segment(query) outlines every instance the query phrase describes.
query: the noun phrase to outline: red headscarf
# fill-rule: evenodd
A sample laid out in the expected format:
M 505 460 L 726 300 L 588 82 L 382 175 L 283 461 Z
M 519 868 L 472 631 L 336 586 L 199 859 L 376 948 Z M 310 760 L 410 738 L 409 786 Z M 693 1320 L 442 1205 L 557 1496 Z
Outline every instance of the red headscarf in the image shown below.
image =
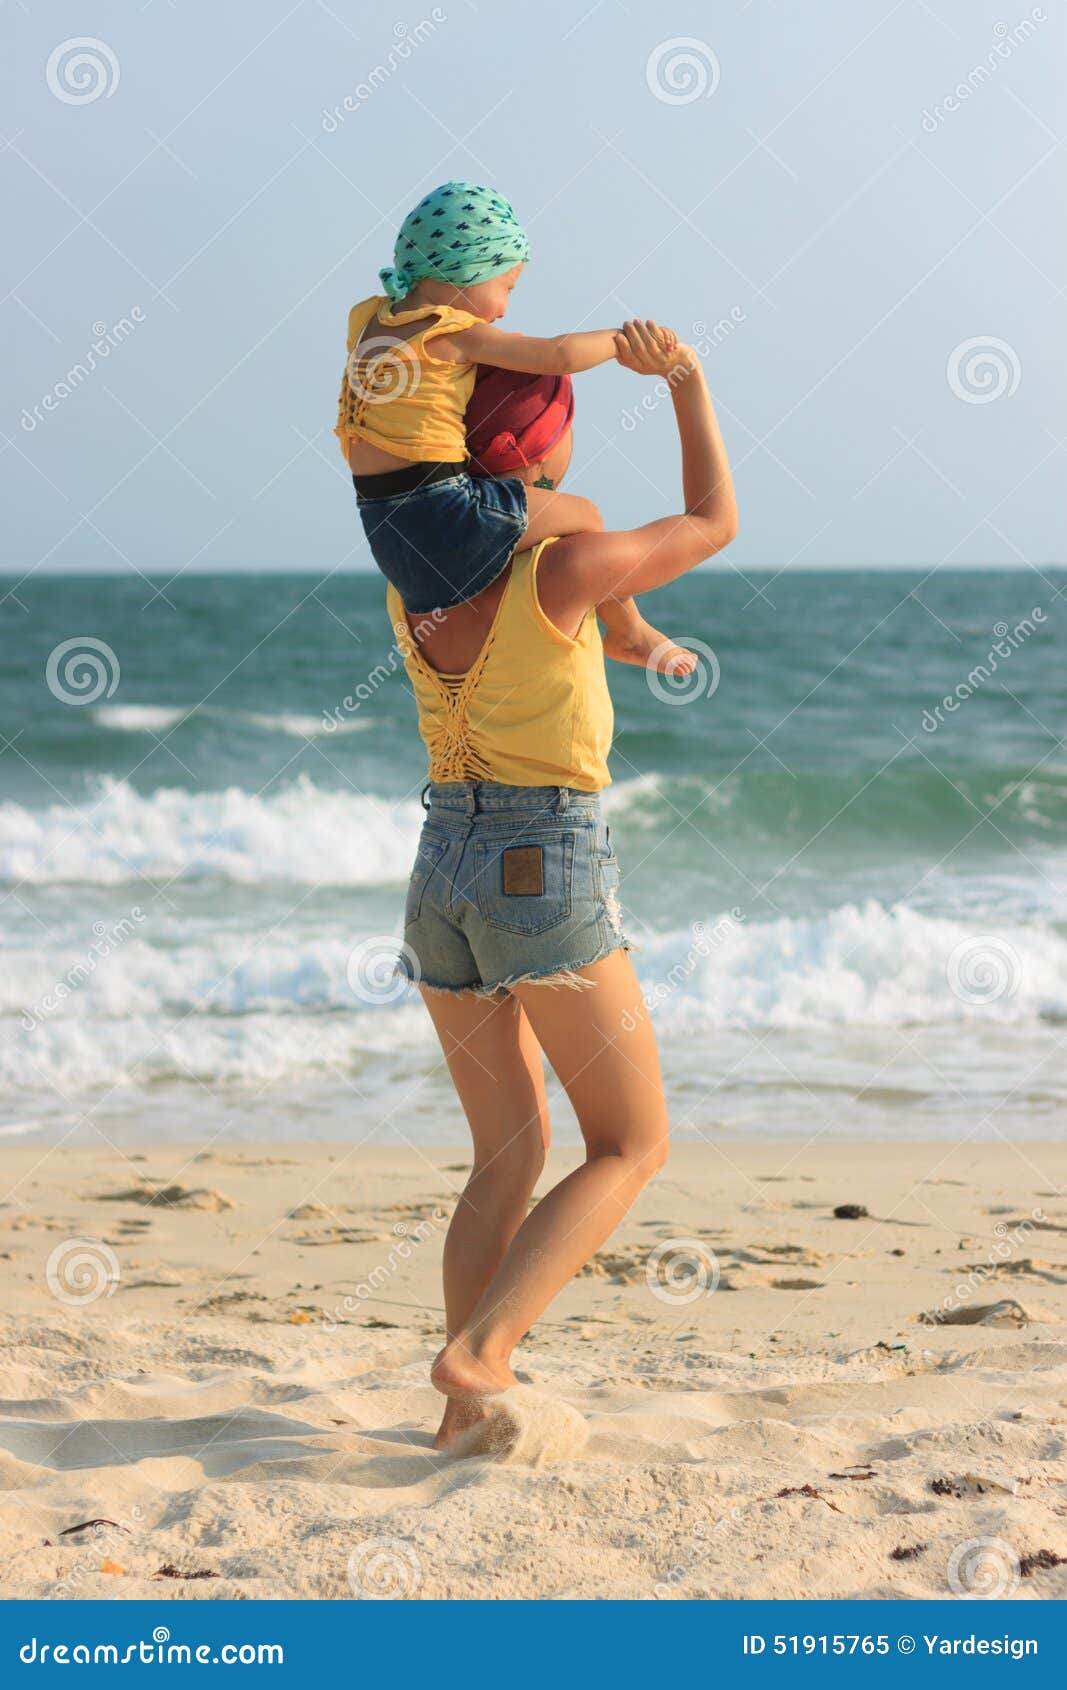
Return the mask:
M 485 476 L 504 476 L 543 460 L 571 426 L 574 410 L 573 386 L 569 376 L 535 375 L 481 365 L 466 413 L 466 432 L 471 474 Z

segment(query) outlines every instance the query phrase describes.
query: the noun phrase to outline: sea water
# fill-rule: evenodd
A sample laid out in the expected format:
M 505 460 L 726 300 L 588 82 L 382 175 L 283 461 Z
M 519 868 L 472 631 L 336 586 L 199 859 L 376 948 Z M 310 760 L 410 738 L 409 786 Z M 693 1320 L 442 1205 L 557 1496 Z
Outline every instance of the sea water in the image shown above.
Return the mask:
M 649 603 L 662 628 L 700 652 L 696 678 L 673 684 L 609 663 L 618 724 L 606 810 L 624 873 L 623 900 L 640 986 L 659 1035 L 675 1133 L 679 1138 L 1038 1138 L 1062 1134 L 1067 1096 L 1067 672 L 1062 631 L 1066 574 L 1049 570 L 747 573 L 703 569 Z M 377 578 L 338 573 L 160 577 L 72 576 L 0 581 L 0 1132 L 7 1140 L 460 1142 L 466 1131 L 423 1006 L 381 963 L 400 931 L 404 886 L 420 828 L 425 758 Z M 558 1137 L 574 1139 L 574 1118 L 557 1105 Z

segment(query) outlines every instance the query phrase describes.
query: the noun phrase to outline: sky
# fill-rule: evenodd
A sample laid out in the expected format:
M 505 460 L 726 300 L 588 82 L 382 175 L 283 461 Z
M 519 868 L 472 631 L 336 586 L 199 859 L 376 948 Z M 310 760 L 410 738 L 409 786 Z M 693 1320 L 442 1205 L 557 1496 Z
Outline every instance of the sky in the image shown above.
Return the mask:
M 17 574 L 109 569 L 177 573 L 263 568 L 372 569 L 333 429 L 349 305 L 375 290 L 402 216 L 428 188 L 451 177 L 489 183 L 510 197 L 532 247 L 505 326 L 538 334 L 614 325 L 629 315 L 657 316 L 699 347 L 736 471 L 741 533 L 726 557 L 740 568 L 1003 565 L 1063 561 L 1065 295 L 1064 291 L 1063 8 L 1002 0 L 728 0 L 720 6 L 543 0 L 539 6 L 416 0 L 403 12 L 334 0 L 219 0 L 213 4 L 4 6 L 3 311 L 5 368 L 0 493 L 8 519 L 0 569 Z M 579 378 L 572 488 L 599 501 L 609 527 L 628 527 L 679 508 L 678 454 L 670 407 L 649 382 L 611 364 Z

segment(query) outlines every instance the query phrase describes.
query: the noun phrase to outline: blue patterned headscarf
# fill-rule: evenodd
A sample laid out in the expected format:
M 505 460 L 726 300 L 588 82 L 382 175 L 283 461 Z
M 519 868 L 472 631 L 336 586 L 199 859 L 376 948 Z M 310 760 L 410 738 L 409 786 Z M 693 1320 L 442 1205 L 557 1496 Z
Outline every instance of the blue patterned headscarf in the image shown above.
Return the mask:
M 393 267 L 380 271 L 381 286 L 393 301 L 403 298 L 421 279 L 448 281 L 458 288 L 472 286 L 501 274 L 528 259 L 528 241 L 508 201 L 487 187 L 452 180 L 433 190 L 405 218 L 395 243 Z

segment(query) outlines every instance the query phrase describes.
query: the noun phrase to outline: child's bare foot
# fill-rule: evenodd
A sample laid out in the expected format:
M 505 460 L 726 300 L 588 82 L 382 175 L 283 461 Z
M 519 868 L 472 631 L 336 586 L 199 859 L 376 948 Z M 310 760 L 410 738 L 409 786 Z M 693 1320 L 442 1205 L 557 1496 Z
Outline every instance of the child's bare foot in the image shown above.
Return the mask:
M 629 621 L 623 630 L 606 628 L 603 643 L 605 655 L 619 662 L 636 664 L 670 676 L 684 676 L 693 672 L 699 662 L 697 656 L 659 632 L 643 618 L 639 616 Z
M 469 1402 L 505 1391 L 516 1383 L 515 1375 L 502 1359 L 475 1355 L 470 1348 L 459 1339 L 454 1339 L 437 1355 L 431 1373 L 431 1381 L 436 1389 L 449 1397 Z
M 481 1399 L 448 1397 L 443 1418 L 433 1442 L 433 1449 L 438 1450 L 447 1449 L 488 1415 L 489 1409 Z

